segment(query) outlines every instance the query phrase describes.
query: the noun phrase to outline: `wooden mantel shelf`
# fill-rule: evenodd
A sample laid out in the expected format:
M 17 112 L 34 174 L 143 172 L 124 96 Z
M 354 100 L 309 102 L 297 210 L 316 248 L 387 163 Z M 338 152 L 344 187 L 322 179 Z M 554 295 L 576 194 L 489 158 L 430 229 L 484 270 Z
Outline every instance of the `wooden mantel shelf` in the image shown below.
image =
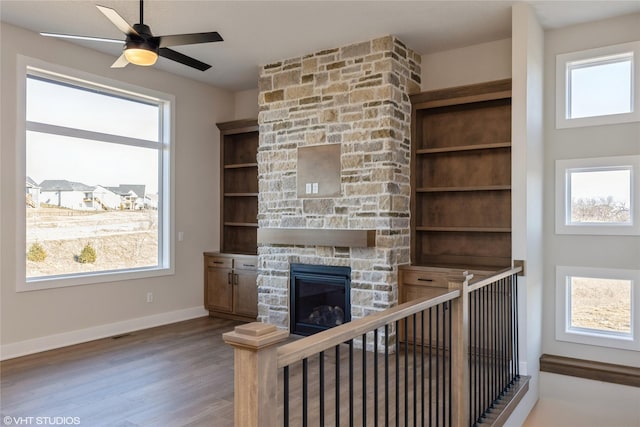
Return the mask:
M 257 240 L 258 244 L 272 244 L 293 245 L 316 246 L 353 247 L 375 247 L 375 230 L 359 229 L 331 229 L 287 228 L 259 228 L 257 231 Z

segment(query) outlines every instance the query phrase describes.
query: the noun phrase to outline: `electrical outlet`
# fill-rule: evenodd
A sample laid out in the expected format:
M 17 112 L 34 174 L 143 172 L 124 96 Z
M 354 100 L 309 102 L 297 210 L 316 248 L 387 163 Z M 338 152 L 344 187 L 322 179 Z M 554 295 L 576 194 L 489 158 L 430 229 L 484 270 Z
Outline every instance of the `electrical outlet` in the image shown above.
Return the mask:
M 148 292 L 146 296 L 146 302 L 149 303 L 153 302 L 153 294 L 152 292 Z
M 312 186 L 311 183 L 306 183 L 305 186 L 305 190 L 306 194 L 311 194 L 312 190 Z
M 319 187 L 318 183 L 312 183 L 312 193 L 314 194 L 318 194 L 319 188 Z

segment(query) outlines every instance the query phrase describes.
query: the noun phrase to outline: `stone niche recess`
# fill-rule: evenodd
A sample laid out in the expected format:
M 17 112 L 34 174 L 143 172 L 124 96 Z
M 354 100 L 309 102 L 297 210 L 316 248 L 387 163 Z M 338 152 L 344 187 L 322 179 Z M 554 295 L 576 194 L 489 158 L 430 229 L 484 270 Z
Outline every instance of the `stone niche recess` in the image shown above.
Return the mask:
M 397 305 L 397 267 L 410 261 L 410 210 L 410 131 L 411 109 L 409 94 L 420 92 L 420 57 L 392 35 L 374 40 L 319 52 L 262 66 L 259 81 L 259 146 L 258 153 L 259 197 L 258 220 L 259 228 L 363 229 L 376 230 L 376 247 L 342 247 L 259 244 L 258 296 L 259 320 L 283 328 L 289 328 L 289 271 L 291 263 L 344 266 L 351 266 L 351 288 L 352 320 Z M 340 191 L 337 197 L 298 197 L 297 176 L 298 148 L 323 144 L 340 144 Z

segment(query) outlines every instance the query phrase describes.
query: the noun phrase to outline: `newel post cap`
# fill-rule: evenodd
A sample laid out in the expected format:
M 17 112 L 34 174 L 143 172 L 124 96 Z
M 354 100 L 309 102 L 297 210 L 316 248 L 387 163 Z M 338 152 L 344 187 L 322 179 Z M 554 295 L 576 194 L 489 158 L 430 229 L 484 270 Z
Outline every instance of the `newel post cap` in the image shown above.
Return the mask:
M 228 344 L 232 346 L 258 350 L 280 342 L 286 339 L 290 334 L 284 330 L 279 330 L 276 326 L 269 324 L 257 322 L 253 322 L 235 327 L 234 331 L 228 332 L 223 334 L 223 340 Z

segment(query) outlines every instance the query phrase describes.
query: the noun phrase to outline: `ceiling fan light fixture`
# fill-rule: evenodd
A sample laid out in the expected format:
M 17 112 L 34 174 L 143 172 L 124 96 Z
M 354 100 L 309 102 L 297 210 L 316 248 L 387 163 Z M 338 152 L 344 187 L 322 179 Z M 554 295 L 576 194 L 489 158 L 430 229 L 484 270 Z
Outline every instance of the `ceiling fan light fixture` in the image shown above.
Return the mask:
M 150 66 L 155 64 L 157 60 L 158 56 L 157 52 L 143 45 L 139 45 L 132 47 L 128 47 L 124 50 L 124 54 L 128 62 L 136 65 L 145 66 Z

